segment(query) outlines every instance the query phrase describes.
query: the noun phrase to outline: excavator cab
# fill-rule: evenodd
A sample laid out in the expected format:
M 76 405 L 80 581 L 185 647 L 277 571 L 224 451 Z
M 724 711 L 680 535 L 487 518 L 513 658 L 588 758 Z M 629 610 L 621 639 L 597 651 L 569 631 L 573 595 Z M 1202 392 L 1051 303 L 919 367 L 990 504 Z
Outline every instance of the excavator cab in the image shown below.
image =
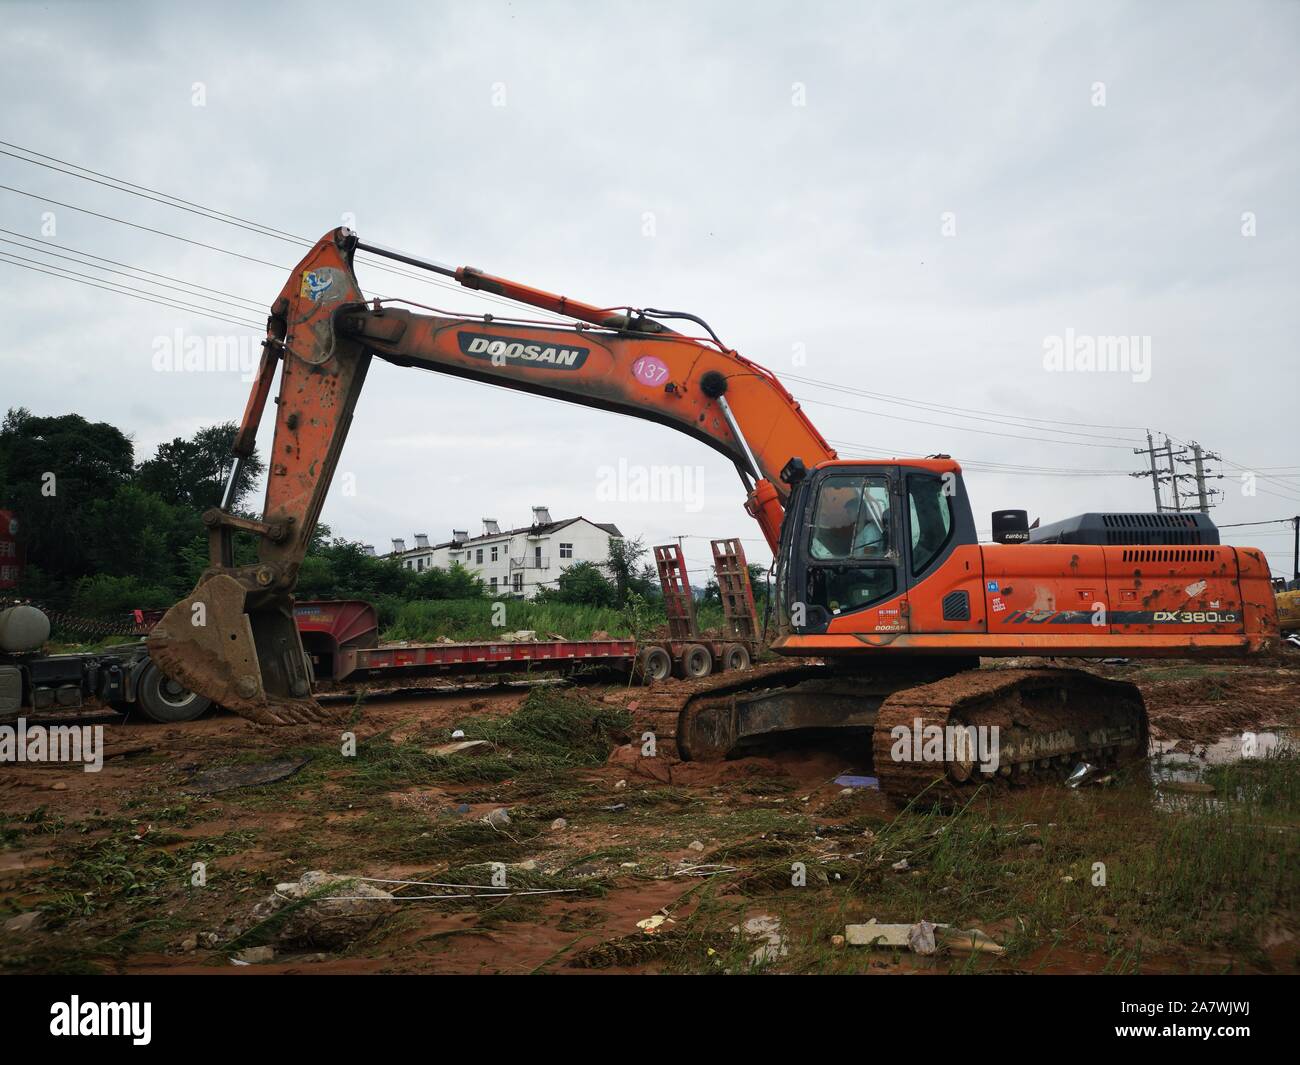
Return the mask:
M 835 620 L 875 610 L 874 631 L 908 631 L 908 593 L 941 566 L 959 546 L 977 543 L 971 508 L 958 464 L 945 456 L 927 460 L 827 461 L 808 471 L 795 461 L 784 472 L 792 489 L 779 547 L 777 581 L 780 615 L 788 631 L 801 635 L 826 633 Z

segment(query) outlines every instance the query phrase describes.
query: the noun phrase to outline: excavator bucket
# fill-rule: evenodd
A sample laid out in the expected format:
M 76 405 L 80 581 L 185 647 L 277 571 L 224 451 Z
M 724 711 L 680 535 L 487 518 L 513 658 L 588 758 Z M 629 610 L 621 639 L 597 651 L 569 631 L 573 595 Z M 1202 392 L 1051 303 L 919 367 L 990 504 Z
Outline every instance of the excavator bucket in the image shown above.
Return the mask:
M 250 720 L 267 725 L 308 724 L 330 720 L 332 716 L 312 698 L 309 668 L 295 623 L 289 595 L 258 597 L 258 605 L 250 609 L 247 600 L 253 597 L 233 577 L 216 573 L 201 582 L 192 595 L 171 607 L 151 632 L 146 642 L 151 658 L 169 678 Z

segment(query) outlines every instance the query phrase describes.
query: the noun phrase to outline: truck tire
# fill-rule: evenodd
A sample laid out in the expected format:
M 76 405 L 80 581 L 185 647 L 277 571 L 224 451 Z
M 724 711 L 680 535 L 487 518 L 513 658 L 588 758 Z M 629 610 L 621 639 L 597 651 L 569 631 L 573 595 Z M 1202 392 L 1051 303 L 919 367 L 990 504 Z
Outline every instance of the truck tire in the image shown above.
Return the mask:
M 673 665 L 671 655 L 661 646 L 651 646 L 644 649 L 639 655 L 637 667 L 639 676 L 643 683 L 666 680 L 671 674 Z
M 722 668 L 728 672 L 748 670 L 751 664 L 751 657 L 748 649 L 743 644 L 735 643 L 725 644 L 722 650 L 721 660 Z
M 679 665 L 681 677 L 685 679 L 698 679 L 708 676 L 713 670 L 714 663 L 712 654 L 707 646 L 700 644 L 689 644 L 683 649 Z
M 204 714 L 212 704 L 210 700 L 187 690 L 165 676 L 154 663 L 149 662 L 137 682 L 136 693 L 137 704 L 146 717 L 158 723 L 177 723 L 195 720 Z

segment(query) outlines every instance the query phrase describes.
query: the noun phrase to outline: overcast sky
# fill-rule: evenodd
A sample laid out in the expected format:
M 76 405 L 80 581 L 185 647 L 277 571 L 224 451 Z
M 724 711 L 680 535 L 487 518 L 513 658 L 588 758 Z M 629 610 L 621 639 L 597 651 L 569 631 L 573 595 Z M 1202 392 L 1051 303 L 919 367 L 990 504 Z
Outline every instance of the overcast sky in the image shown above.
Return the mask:
M 1298 333 L 1300 329 L 1300 5 L 1293 3 L 544 4 L 482 1 L 452 4 L 0 4 L 2 140 L 312 239 L 345 222 L 366 239 L 453 264 L 468 264 L 594 303 L 683 308 L 705 317 L 729 344 L 778 373 L 891 396 L 876 399 L 789 381 L 816 424 L 844 453 L 951 454 L 964 461 L 980 529 L 993 509 L 1018 505 L 1047 521 L 1090 509 L 1152 509 L 1150 481 L 1131 478 L 1147 427 L 1223 454 L 1219 523 L 1261 521 L 1300 512 Z M 333 491 L 322 516 L 337 534 L 385 547 L 392 537 L 527 522 L 531 504 L 616 524 L 652 544 L 678 535 L 758 537 L 732 466 L 705 446 L 659 426 L 376 362 L 339 468 L 355 476 L 356 496 Z M 109 421 L 133 435 L 141 459 L 161 441 L 241 415 L 249 387 L 238 372 L 158 373 L 153 364 L 160 336 L 236 336 L 254 351 L 260 332 L 1 263 L 0 405 Z M 0 183 L 278 264 L 265 267 L 0 189 L 0 227 L 46 241 L 269 305 L 300 255 L 292 246 L 0 155 Z M 702 496 L 660 504 L 598 498 L 601 466 L 619 461 L 703 469 Z M 1150 372 L 1050 371 L 1044 362 L 1054 340 L 1148 337 Z M 360 269 L 362 284 L 456 310 L 499 310 L 471 295 Z M 1289 568 L 1289 529 L 1277 524 L 1223 534 L 1268 550 L 1276 573 Z M 1260 472 L 1254 496 L 1243 495 L 1239 466 Z M 95 272 L 1 243 L 1 252 Z M 693 566 L 708 560 L 707 540 L 686 541 Z

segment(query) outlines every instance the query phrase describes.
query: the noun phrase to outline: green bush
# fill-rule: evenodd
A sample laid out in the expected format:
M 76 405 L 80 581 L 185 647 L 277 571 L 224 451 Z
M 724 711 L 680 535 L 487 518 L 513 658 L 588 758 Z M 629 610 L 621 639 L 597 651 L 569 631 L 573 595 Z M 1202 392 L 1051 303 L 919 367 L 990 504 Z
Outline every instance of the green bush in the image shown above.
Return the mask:
M 492 640 L 507 632 L 532 629 L 543 640 L 553 633 L 572 639 L 589 639 L 593 632 L 603 630 L 612 636 L 627 637 L 632 635 L 619 610 L 571 604 L 510 599 L 499 600 L 502 609 L 495 612 L 493 600 L 484 599 L 431 600 L 409 602 L 397 607 L 395 618 L 383 633 L 384 639 L 393 641 L 430 642 L 444 636 L 457 641 Z
M 173 604 L 175 597 L 167 587 L 151 583 L 136 577 L 99 574 L 79 579 L 75 584 L 71 605 L 71 613 L 82 616 L 108 618 L 119 617 L 135 609 L 165 608 Z

